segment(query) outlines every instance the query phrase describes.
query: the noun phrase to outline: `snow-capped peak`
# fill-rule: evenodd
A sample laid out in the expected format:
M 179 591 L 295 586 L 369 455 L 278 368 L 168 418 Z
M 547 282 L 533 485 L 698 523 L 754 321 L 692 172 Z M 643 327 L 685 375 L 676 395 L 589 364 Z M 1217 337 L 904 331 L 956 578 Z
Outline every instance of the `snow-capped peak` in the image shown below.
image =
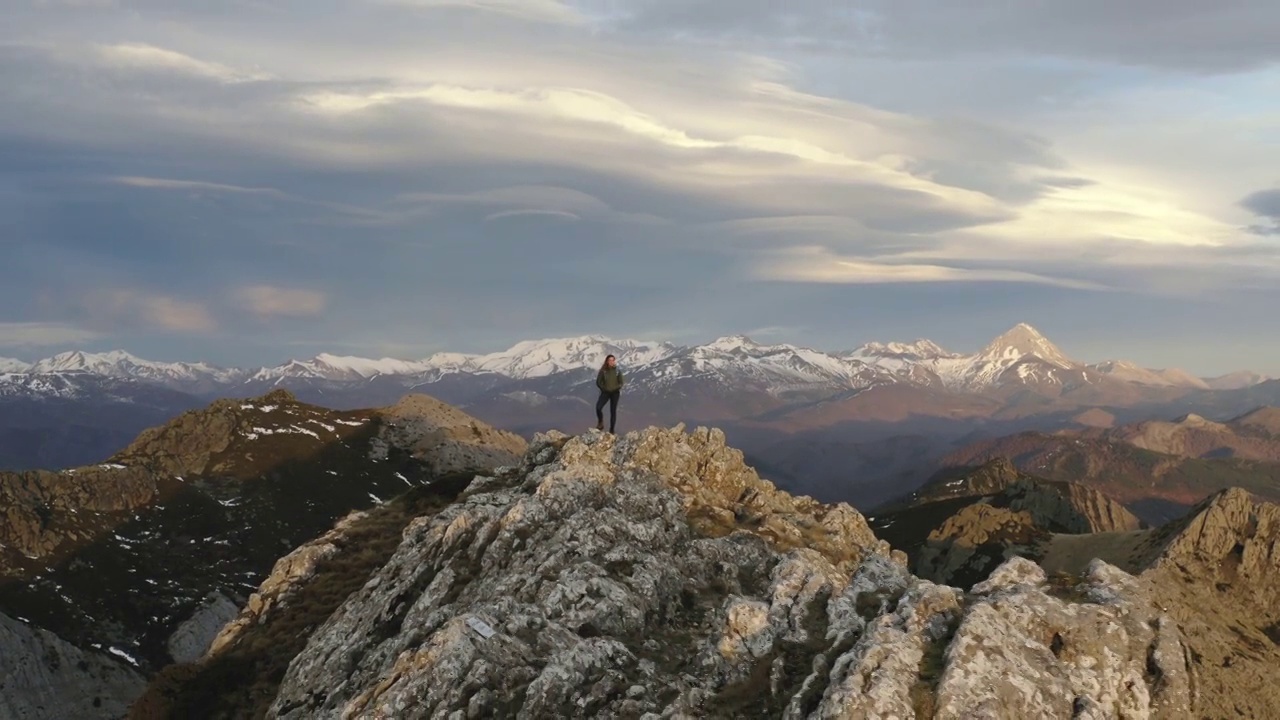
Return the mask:
M 749 350 L 764 347 L 743 334 L 720 337 L 711 342 L 699 347 L 709 350 L 719 352 L 731 352 Z
M 932 341 L 925 339 L 919 339 L 911 343 L 899 342 L 869 342 L 849 353 L 850 357 L 861 359 L 883 359 L 918 360 L 941 357 L 949 357 L 953 355 Z
M 596 335 L 523 341 L 506 350 L 484 355 L 452 353 L 438 353 L 423 362 L 432 370 L 451 372 L 465 371 L 470 372 L 497 373 L 519 379 L 542 377 L 565 371 L 599 367 L 609 353 L 615 355 L 619 363 L 631 367 L 643 365 L 669 357 L 681 348 L 670 343 L 630 339 L 618 339 Z
M 33 373 L 86 372 L 108 375 L 118 375 L 123 373 L 124 369 L 129 367 L 146 366 L 147 362 L 122 350 L 117 350 L 103 353 L 89 353 L 82 351 L 65 352 L 38 361 L 29 367 Z
M 89 353 L 82 351 L 64 352 L 31 364 L 27 371 L 34 374 L 87 373 L 118 378 L 133 378 L 165 383 L 206 381 L 225 382 L 232 380 L 239 371 L 220 368 L 201 362 L 196 363 L 180 362 L 161 362 L 144 360 L 121 349 L 102 353 Z
M 979 353 L 979 357 L 988 360 L 1014 360 L 1031 356 L 1050 364 L 1065 368 L 1071 368 L 1077 365 L 1035 328 L 1026 323 L 1020 323 L 998 337 Z
M 0 373 L 25 373 L 30 368 L 31 364 L 20 360 L 0 357 Z
M 426 369 L 426 364 L 421 361 L 410 361 L 384 357 L 376 360 L 352 356 L 341 356 L 325 353 L 321 353 L 311 361 L 318 365 L 337 370 L 344 370 L 364 378 L 373 377 L 380 375 L 405 375 L 419 373 Z

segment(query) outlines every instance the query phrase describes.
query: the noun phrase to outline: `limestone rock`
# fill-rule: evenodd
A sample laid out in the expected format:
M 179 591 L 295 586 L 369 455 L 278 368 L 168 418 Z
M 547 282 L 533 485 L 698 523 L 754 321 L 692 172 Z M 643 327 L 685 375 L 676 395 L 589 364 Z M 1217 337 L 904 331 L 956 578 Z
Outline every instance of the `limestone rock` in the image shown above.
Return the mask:
M 1246 490 L 1231 488 L 1214 495 L 1195 509 L 1183 520 L 1170 526 L 1164 534 L 1171 536 L 1153 566 L 1212 567 L 1215 574 L 1229 580 L 1239 579 L 1265 593 L 1273 592 L 1266 581 L 1274 579 L 1280 569 L 1280 506 L 1270 503 L 1258 503 Z
M 145 687 L 145 679 L 125 664 L 124 660 L 115 660 L 103 653 L 81 650 L 48 632 L 0 613 L 0 718 L 30 720 L 49 718 L 115 718 L 123 716 L 129 704 Z
M 358 511 L 349 514 L 338 521 L 333 528 L 321 536 L 300 546 L 275 562 L 271 571 L 238 614 L 233 612 L 215 632 L 200 656 L 215 655 L 234 645 L 248 628 L 265 622 L 267 616 L 276 608 L 285 604 L 297 587 L 313 576 L 319 563 L 340 551 L 339 542 L 354 523 L 368 515 L 365 511 Z M 176 661 L 184 663 L 174 655 Z
M 1022 476 L 1006 488 L 1009 509 L 1016 511 L 1027 511 L 1036 525 L 1065 533 L 1123 532 L 1141 529 L 1145 525 L 1124 506 L 1095 489 L 1078 483 L 1056 482 Z
M 985 578 L 998 565 L 1014 555 L 1039 559 L 1055 534 L 1085 534 L 1137 531 L 1144 524 L 1124 507 L 1094 489 L 1074 483 L 1047 480 L 1019 472 L 1002 457 L 951 480 L 945 474 L 901 508 L 879 515 L 874 526 L 911 555 L 913 571 L 927 580 L 966 587 Z
M 434 476 L 483 472 L 497 467 L 517 464 L 527 448 L 527 442 L 516 434 L 494 428 L 450 405 L 423 394 L 405 396 L 399 403 L 378 412 L 383 421 L 372 444 L 371 457 L 383 460 L 392 449 L 400 449 L 425 462 Z
M 153 476 L 142 469 L 109 464 L 59 472 L 37 471 L 0 473 L 0 544 L 32 560 L 51 557 L 67 547 L 88 542 L 102 533 L 102 526 L 121 514 L 152 503 L 157 493 L 157 483 Z M 16 573 L 17 557 L 6 561 L 0 554 L 0 575 Z
M 167 644 L 170 655 L 175 663 L 191 663 L 203 656 L 225 625 L 238 615 L 238 608 L 233 601 L 221 593 L 215 592 L 208 597 L 203 605 L 189 618 L 177 627 Z
M 1163 622 L 1133 578 L 1103 563 L 1093 567 L 1075 597 L 1055 597 L 1034 565 L 1018 558 L 1005 563 L 975 595 L 913 577 L 852 508 L 827 506 L 778 492 L 756 476 L 714 430 L 648 429 L 617 438 L 593 431 L 573 439 L 556 433 L 535 437 L 519 466 L 477 479 L 454 504 L 410 523 L 391 559 L 319 626 L 289 666 L 268 715 L 285 718 L 404 717 L 858 718 L 862 717 L 978 717 L 1074 717 L 1080 710 L 1101 717 L 1176 717 L 1187 712 L 1187 676 L 1178 629 Z M 1151 656 L 1159 677 L 1145 673 Z
M 1036 525 L 1031 513 L 979 502 L 963 508 L 930 533 L 926 545 L 919 550 L 914 569 L 921 577 L 938 582 L 949 582 L 961 585 L 971 585 L 975 579 L 984 577 L 1010 555 L 1033 544 L 1038 539 L 1049 535 L 1048 531 Z
M 1043 571 L 1031 561 L 1015 557 L 974 590 L 976 598 L 966 612 L 946 653 L 946 667 L 938 687 L 936 719 L 945 720 L 968 718 L 1065 717 L 1145 718 L 1188 711 L 1189 674 L 1175 630 L 1159 623 L 1159 617 L 1133 577 L 1101 561 L 1094 561 L 1078 591 L 1086 602 L 1072 602 L 1050 594 Z M 1159 680 L 1152 683 L 1152 670 Z

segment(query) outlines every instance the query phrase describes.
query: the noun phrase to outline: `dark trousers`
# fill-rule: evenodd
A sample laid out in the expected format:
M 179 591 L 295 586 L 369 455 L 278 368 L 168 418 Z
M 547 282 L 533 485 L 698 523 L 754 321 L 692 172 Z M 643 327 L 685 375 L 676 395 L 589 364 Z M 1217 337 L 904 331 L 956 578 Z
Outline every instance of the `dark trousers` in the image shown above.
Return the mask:
M 607 401 L 610 407 L 610 421 L 609 432 L 613 433 L 616 427 L 617 407 L 620 396 L 620 390 L 616 390 L 611 392 L 602 390 L 595 407 L 598 422 L 603 423 L 603 408 Z

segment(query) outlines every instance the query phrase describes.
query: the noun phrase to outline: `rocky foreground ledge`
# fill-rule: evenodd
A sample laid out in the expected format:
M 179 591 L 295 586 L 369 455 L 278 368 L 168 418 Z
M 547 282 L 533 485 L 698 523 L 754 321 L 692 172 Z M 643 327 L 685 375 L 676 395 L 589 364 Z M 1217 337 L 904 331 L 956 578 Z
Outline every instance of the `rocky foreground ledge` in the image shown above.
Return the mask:
M 862 516 L 847 505 L 828 506 L 779 492 L 756 476 L 718 431 L 678 427 L 614 436 L 591 432 L 573 439 L 556 433 L 536 436 L 521 464 L 475 479 L 455 503 L 410 522 L 395 553 L 316 630 L 287 668 L 268 717 L 620 718 L 1111 718 L 1188 717 L 1193 689 L 1183 639 L 1131 575 L 1096 559 L 1078 579 L 1048 581 L 1039 566 L 1025 559 L 1010 559 L 968 592 L 909 575 L 904 557 L 874 537 Z M 276 582 L 271 592 L 284 601 L 274 612 L 288 613 L 289 589 Z M 297 586 L 309 581 L 290 565 Z

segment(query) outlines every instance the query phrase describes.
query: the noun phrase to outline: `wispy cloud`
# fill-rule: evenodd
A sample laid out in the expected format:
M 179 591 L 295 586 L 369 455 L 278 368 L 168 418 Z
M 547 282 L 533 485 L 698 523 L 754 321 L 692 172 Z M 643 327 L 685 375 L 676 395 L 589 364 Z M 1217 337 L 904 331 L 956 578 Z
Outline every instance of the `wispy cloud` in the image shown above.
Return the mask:
M 326 298 L 323 293 L 312 290 L 279 287 L 268 285 L 254 285 L 236 289 L 232 295 L 233 301 L 241 307 L 259 318 L 292 317 L 306 317 L 319 315 L 325 310 Z
M 1104 286 L 1094 282 L 1052 277 L 1025 271 L 983 268 L 966 268 L 935 264 L 891 262 L 878 262 L 873 259 L 841 256 L 830 252 L 823 248 L 809 247 L 792 249 L 783 253 L 770 253 L 753 267 L 753 275 L 762 280 L 816 283 L 864 284 L 967 282 L 1029 283 L 1081 290 L 1106 290 Z
M 88 292 L 83 299 L 83 310 L 93 325 L 102 328 L 98 331 L 104 333 L 113 330 L 156 330 L 164 332 L 193 333 L 207 333 L 216 329 L 219 325 L 206 303 L 137 289 L 117 288 Z
M 492 342 L 608 324 L 612 331 L 688 325 L 686 336 L 712 336 L 752 327 L 796 328 L 810 337 L 867 322 L 837 312 L 853 297 L 897 298 L 883 321 L 918 318 L 926 295 L 947 329 L 966 324 L 968 308 L 1009 315 L 1069 296 L 1074 309 L 1105 301 L 1128 308 L 1252 292 L 1280 285 L 1274 193 L 1280 148 L 1267 140 L 1280 112 L 1276 4 L 1242 0 L 1209 10 L 1189 2 L 962 4 L 933 0 L 863 3 L 640 0 L 626 4 L 545 0 L 361 0 L 309 13 L 298 3 L 117 3 L 125 9 L 29 3 L 8 10 L 0 35 L 0 215 L 10 219 L 0 303 L 18 308 L 37 286 L 70 298 L 90 286 L 128 287 L 133 293 L 66 316 L 98 332 L 191 329 L 181 339 L 225 329 L 266 348 L 295 342 L 296 325 L 339 342 L 389 346 L 416 332 L 435 348 Z M 1108 306 L 1099 323 L 1124 316 Z
M 123 43 L 97 46 L 97 54 L 104 64 L 115 68 L 176 73 L 206 78 L 228 83 L 252 82 L 271 79 L 272 75 L 254 71 L 242 71 L 220 63 L 201 60 L 176 51 L 143 43 Z
M 585 23 L 585 18 L 569 5 L 558 0 L 364 0 L 371 4 L 397 6 L 427 9 L 458 9 L 494 13 L 532 21 L 571 24 Z
M 34 348 L 60 346 L 73 346 L 95 340 L 100 337 L 99 333 L 69 325 L 58 323 L 32 322 L 0 322 L 0 347 L 17 348 Z

